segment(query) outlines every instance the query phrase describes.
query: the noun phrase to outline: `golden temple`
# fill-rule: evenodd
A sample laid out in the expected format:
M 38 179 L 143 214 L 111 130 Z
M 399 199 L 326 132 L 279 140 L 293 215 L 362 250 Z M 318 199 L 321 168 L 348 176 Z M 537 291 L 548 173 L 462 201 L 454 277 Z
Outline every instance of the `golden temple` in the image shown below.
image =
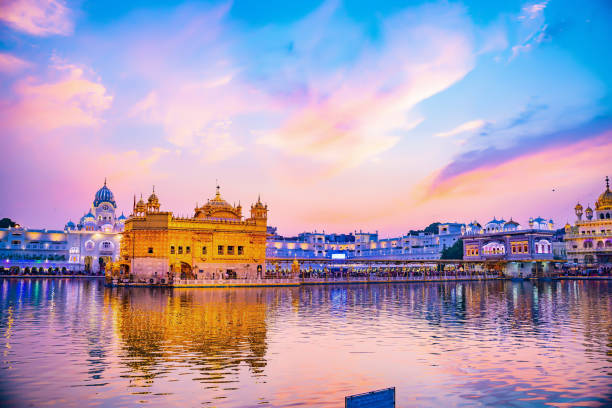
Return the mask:
M 259 198 L 255 204 L 251 206 L 249 218 L 243 220 L 241 204 L 234 206 L 222 199 L 218 185 L 215 196 L 202 206 L 196 205 L 193 217 L 187 218 L 177 217 L 171 212 L 161 211 L 159 200 L 154 190 L 145 204 L 142 198 L 137 202 L 134 197 L 133 214 L 126 220 L 121 242 L 120 261 L 120 268 L 110 268 L 109 278 L 123 278 L 135 283 L 168 283 L 176 279 L 254 279 L 260 277 L 265 269 L 265 257 L 268 209 Z

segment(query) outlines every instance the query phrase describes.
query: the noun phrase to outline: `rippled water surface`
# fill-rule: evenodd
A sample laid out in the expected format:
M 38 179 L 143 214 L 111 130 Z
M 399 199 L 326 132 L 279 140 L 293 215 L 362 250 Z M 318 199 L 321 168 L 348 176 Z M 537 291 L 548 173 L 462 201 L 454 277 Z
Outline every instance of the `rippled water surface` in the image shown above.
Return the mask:
M 177 406 L 234 407 L 279 406 L 342 407 L 346 395 L 395 385 L 399 407 L 420 406 L 612 406 L 612 281 L 499 282 L 419 283 L 271 288 L 215 289 L 108 289 L 98 280 L 5 280 L 0 280 L 0 333 L 1 337 L 0 406 Z

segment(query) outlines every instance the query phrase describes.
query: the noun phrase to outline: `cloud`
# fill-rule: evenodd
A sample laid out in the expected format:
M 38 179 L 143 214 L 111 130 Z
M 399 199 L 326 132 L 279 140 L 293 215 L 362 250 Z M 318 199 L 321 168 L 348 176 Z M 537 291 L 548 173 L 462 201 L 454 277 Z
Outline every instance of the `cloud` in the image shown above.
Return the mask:
M 542 16 L 545 9 L 548 3 L 548 0 L 537 3 L 528 4 L 522 7 L 522 11 L 518 18 L 521 20 L 533 20 L 538 18 Z
M 517 161 L 523 156 L 535 155 L 540 152 L 565 149 L 563 148 L 590 140 L 590 146 L 594 149 L 602 143 L 602 134 L 610 136 L 612 127 L 612 118 L 603 117 L 596 119 L 585 125 L 555 133 L 549 133 L 534 137 L 524 137 L 515 141 L 513 145 L 502 149 L 491 147 L 479 150 L 473 150 L 462 154 L 436 173 L 429 184 L 428 191 L 433 194 L 443 185 L 452 185 L 453 181 L 465 174 L 485 174 L 489 169 L 497 167 L 509 162 Z
M 485 165 L 479 166 L 429 185 L 425 182 L 424 189 L 416 194 L 422 198 L 420 205 L 436 202 L 435 206 L 442 206 L 452 202 L 454 207 L 469 210 L 477 196 L 479 210 L 493 213 L 501 211 L 517 211 L 526 215 L 526 211 L 536 208 L 551 211 L 558 205 L 560 199 L 574 201 L 575 197 L 562 195 L 556 196 L 556 201 L 550 196 L 552 189 L 569 192 L 589 184 L 597 177 L 603 177 L 609 169 L 609 159 L 612 155 L 612 130 L 608 130 L 588 140 L 578 141 L 564 145 L 553 146 L 496 162 L 490 161 Z M 520 200 L 519 195 L 530 199 Z
M 176 146 L 200 157 L 207 162 L 215 162 L 228 159 L 245 149 L 234 139 L 232 117 L 259 110 L 265 98 L 263 94 L 242 84 L 236 84 L 228 76 L 198 82 L 186 82 L 151 92 L 135 105 L 130 114 L 147 122 L 162 125 L 168 141 Z
M 530 51 L 538 45 L 547 39 L 547 25 L 543 23 L 543 25 L 529 35 L 523 42 L 512 47 L 512 53 L 509 59 L 509 61 L 517 57 L 520 53 L 524 53 Z
M 31 35 L 39 36 L 60 35 L 70 35 L 73 31 L 73 25 L 71 11 L 66 6 L 65 2 L 61 0 L 5 0 L 0 3 L 0 19 L 13 28 Z
M 482 128 L 486 123 L 484 120 L 480 119 L 476 120 L 469 121 L 458 126 L 450 130 L 445 132 L 441 132 L 434 134 L 435 137 L 439 137 L 444 138 L 454 136 L 465 132 L 472 131 Z
M 474 56 L 469 24 L 465 23 L 460 10 L 456 8 L 441 9 L 432 6 L 395 16 L 382 24 L 381 46 L 367 46 L 356 56 L 351 68 L 344 67 L 321 72 L 319 68 L 302 86 L 301 98 L 297 99 L 294 107 L 278 128 L 258 133 L 257 143 L 279 150 L 289 156 L 306 158 L 326 167 L 332 172 L 343 170 L 357 165 L 391 148 L 399 142 L 400 136 L 418 125 L 423 118 L 408 120 L 411 109 L 418 103 L 447 88 L 464 77 L 472 69 Z M 331 20 L 316 25 L 335 26 L 335 21 Z M 319 34 L 316 38 L 322 41 L 333 41 Z
M 519 55 L 530 51 L 549 38 L 548 33 L 548 26 L 545 21 L 544 12 L 547 5 L 548 1 L 544 1 L 539 3 L 531 3 L 524 6 L 517 18 L 520 24 L 518 28 L 518 34 L 521 40 L 511 48 L 512 53 L 507 61 L 511 61 Z
M 20 72 L 30 67 L 31 67 L 31 63 L 7 53 L 0 53 L 0 73 L 11 74 L 15 74 Z
M 13 85 L 14 100 L 3 100 L 0 115 L 8 127 L 24 129 L 32 133 L 45 132 L 64 127 L 88 127 L 97 126 L 102 123 L 101 114 L 111 106 L 113 97 L 108 94 L 104 85 L 97 79 L 88 79 L 92 75 L 86 73 L 84 69 L 75 65 L 67 64 L 56 61 L 51 67 L 49 75 L 53 79 L 48 79 L 35 76 L 29 76 L 19 80 Z

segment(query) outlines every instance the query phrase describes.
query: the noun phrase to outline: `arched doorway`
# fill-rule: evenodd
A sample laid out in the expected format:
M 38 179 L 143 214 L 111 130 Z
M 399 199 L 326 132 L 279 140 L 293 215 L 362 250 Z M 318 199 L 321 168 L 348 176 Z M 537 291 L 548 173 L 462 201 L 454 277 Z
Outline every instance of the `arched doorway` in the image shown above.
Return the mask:
M 84 270 L 86 273 L 90 273 L 92 270 L 92 257 L 90 256 L 86 256 L 84 259 Z
M 98 261 L 99 263 L 99 272 L 100 274 L 104 274 L 105 273 L 106 265 L 110 264 L 112 262 L 112 258 L 109 256 L 100 256 Z
M 186 279 L 191 280 L 195 279 L 195 275 L 192 270 L 191 266 L 187 263 L 183 262 L 181 262 L 180 267 L 180 278 L 182 279 Z

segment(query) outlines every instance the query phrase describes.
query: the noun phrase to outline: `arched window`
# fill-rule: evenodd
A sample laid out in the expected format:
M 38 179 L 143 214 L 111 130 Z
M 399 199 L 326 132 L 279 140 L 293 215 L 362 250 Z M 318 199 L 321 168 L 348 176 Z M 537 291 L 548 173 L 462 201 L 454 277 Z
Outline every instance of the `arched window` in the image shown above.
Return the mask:
M 85 243 L 85 249 L 88 251 L 92 251 L 94 249 L 95 245 L 93 241 L 90 240 Z
M 598 241 L 597 244 L 597 248 L 603 248 L 604 246 L 604 242 L 602 241 Z
M 606 213 L 606 219 L 610 219 L 610 213 Z
M 550 241 L 543 239 L 542 239 L 536 242 L 536 253 L 550 253 L 550 249 L 551 245 Z

